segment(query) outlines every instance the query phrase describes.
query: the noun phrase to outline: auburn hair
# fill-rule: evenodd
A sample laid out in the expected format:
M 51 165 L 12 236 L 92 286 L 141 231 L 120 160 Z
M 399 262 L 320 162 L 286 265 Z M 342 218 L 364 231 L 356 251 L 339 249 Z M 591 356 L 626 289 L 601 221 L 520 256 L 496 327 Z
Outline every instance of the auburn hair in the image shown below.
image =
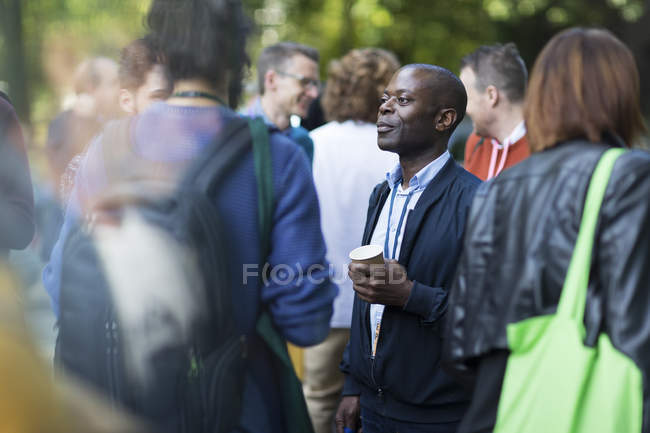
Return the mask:
M 605 133 L 615 133 L 630 146 L 646 130 L 640 109 L 640 90 L 639 77 L 635 60 L 629 48 L 607 30 L 597 29 L 571 28 L 555 35 L 546 45 L 539 55 L 533 68 L 525 101 L 524 114 L 531 151 L 538 152 L 567 140 L 581 137 L 593 142 L 601 141 Z

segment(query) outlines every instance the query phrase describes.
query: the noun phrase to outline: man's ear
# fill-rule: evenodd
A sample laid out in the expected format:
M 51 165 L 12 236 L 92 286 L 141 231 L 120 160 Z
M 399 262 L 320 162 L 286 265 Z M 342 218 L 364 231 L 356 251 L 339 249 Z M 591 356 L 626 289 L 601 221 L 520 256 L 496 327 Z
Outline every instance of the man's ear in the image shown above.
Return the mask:
M 264 91 L 270 90 L 274 90 L 276 86 L 276 82 L 278 77 L 277 73 L 274 70 L 270 69 L 265 73 L 264 78 Z
M 136 106 L 135 95 L 130 91 L 126 89 L 121 88 L 119 92 L 119 105 L 123 111 L 130 115 L 136 114 Z
M 500 101 L 500 96 L 499 91 L 494 85 L 490 85 L 486 87 L 486 94 L 491 108 L 495 107 Z
M 444 108 L 439 110 L 434 119 L 435 127 L 436 131 L 443 132 L 449 129 L 456 121 L 457 117 L 457 113 L 455 109 L 451 108 Z

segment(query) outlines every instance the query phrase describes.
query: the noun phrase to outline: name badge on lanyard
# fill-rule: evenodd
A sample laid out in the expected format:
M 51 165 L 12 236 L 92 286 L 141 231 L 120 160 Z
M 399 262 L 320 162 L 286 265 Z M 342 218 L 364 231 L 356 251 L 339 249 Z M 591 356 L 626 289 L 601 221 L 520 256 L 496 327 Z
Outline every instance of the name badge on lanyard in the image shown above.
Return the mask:
M 409 192 L 406 199 L 401 212 L 393 242 L 392 254 L 389 254 L 389 244 L 392 213 L 395 199 L 399 185 L 395 184 L 391 197 L 386 233 L 384 248 L 384 256 L 390 259 L 395 259 L 396 251 L 399 238 L 406 213 L 413 191 Z M 375 356 L 380 333 L 381 325 L 384 309 L 384 305 L 377 305 L 378 308 L 373 309 L 375 325 L 373 342 L 372 347 L 372 356 Z

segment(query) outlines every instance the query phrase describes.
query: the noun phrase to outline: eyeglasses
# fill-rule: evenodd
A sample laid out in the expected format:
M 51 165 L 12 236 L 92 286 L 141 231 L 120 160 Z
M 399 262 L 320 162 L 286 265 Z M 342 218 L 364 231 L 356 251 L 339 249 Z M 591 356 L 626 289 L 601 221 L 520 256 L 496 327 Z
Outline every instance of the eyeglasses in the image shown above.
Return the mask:
M 313 87 L 318 90 L 320 90 L 321 84 L 320 80 L 316 79 L 309 78 L 302 75 L 289 73 L 282 71 L 276 71 L 278 74 L 296 79 L 300 84 L 304 88 Z

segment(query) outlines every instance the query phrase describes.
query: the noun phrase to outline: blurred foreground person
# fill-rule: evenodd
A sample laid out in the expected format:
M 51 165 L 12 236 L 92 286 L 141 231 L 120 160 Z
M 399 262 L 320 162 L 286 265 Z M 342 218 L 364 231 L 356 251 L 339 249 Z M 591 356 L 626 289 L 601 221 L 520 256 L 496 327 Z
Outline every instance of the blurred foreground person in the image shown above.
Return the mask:
M 542 50 L 532 71 L 524 113 L 533 155 L 487 183 L 478 191 L 470 213 L 464 247 L 450 301 L 445 355 L 460 372 L 478 376 L 471 405 L 459 431 L 463 433 L 531 431 L 563 433 L 576 432 L 635 432 L 650 431 L 648 381 L 650 367 L 650 153 L 636 150 L 625 151 L 615 162 L 611 176 L 592 174 L 606 150 L 631 146 L 645 129 L 639 108 L 639 78 L 633 55 L 625 45 L 606 30 L 573 28 L 554 36 Z M 601 206 L 594 198 L 597 184 L 605 191 Z
M 155 0 L 147 19 L 154 41 L 164 54 L 175 91 L 166 102 L 157 102 L 136 117 L 111 123 L 89 147 L 71 194 L 63 229 L 44 280 L 59 316 L 58 358 L 66 371 L 92 384 L 117 404 L 155 423 L 160 431 L 204 431 L 303 432 L 311 429 L 301 390 L 286 354 L 285 340 L 303 346 L 319 343 L 327 336 L 336 288 L 329 281 L 315 191 L 308 163 L 295 144 L 281 134 L 273 133 L 262 121 L 245 118 L 232 111 L 241 93 L 241 78 L 248 60 L 244 49 L 249 25 L 239 1 L 191 0 Z M 160 200 L 159 191 L 145 187 L 162 184 L 176 186 L 167 200 Z M 134 197 L 147 212 L 132 212 Z
M 131 116 L 146 110 L 152 103 L 166 100 L 172 92 L 171 83 L 162 59 L 162 53 L 155 46 L 150 37 L 137 39 L 122 49 L 118 70 L 119 86 L 119 105 L 123 112 Z M 77 171 L 83 160 L 86 148 L 90 143 L 90 138 L 80 153 L 74 156 L 68 165 L 60 180 L 61 203 L 65 208 L 77 174 Z
M 329 65 L 328 84 L 323 97 L 323 103 L 329 123 L 310 132 L 314 145 L 313 177 L 319 199 L 322 226 L 327 248 L 327 258 L 333 269 L 340 292 L 335 301 L 330 333 L 323 343 L 304 351 L 304 392 L 316 433 L 331 433 L 335 411 L 340 398 L 344 377 L 338 366 L 348 340 L 354 296 L 351 282 L 347 277 L 348 253 L 358 246 L 362 236 L 367 209 L 365 203 L 375 185 L 397 162 L 397 155 L 378 149 L 376 123 L 379 100 L 392 75 L 400 66 L 393 53 L 379 49 L 369 48 L 354 50 Z
M 85 111 L 81 108 L 62 113 L 51 125 L 47 155 L 52 175 L 51 186 L 41 185 L 39 189 L 40 195 L 37 205 L 37 217 L 39 253 L 43 261 L 47 262 L 59 234 L 63 218 L 63 213 L 78 170 L 84 157 L 86 148 L 94 136 L 100 131 L 102 124 L 89 115 L 85 116 Z M 117 72 L 119 87 L 119 106 L 127 115 L 134 115 L 144 110 L 154 102 L 167 99 L 171 92 L 171 84 L 159 50 L 157 50 L 151 38 L 142 38 L 134 41 L 122 49 Z M 84 74 L 79 74 L 77 87 L 80 87 Z M 110 79 L 112 67 L 104 72 Z M 85 97 L 80 97 L 79 105 L 83 106 Z M 89 73 L 89 67 L 80 70 Z M 70 140 L 64 144 L 63 139 Z M 67 133 L 62 132 L 62 127 Z
M 84 150 L 91 140 L 101 129 L 107 121 L 119 116 L 118 94 L 119 90 L 118 77 L 118 66 L 116 62 L 108 58 L 102 57 L 95 57 L 82 62 L 75 71 L 74 80 L 75 102 L 72 108 L 64 111 L 54 118 L 49 126 L 46 147 L 46 151 L 52 167 L 54 183 L 58 184 L 70 161 Z
M 2 313 L 0 317 L 0 380 L 3 384 L 3 393 L 0 397 L 0 431 L 28 433 L 47 432 L 70 432 L 70 420 L 66 415 L 64 406 L 52 380 L 51 372 L 43 362 L 36 349 L 31 343 L 31 337 L 24 321 L 20 305 L 18 286 L 4 265 L 0 265 L 0 302 Z
M 134 41 L 122 49 L 120 56 L 118 69 L 119 87 L 119 105 L 123 112 L 129 115 L 135 115 L 147 109 L 152 103 L 167 99 L 171 93 L 171 83 L 162 59 L 162 53 L 155 46 L 150 37 L 146 37 Z M 72 158 L 60 180 L 62 205 L 65 206 L 79 168 L 85 155 L 86 146 L 90 144 L 89 139 L 81 152 Z
M 35 226 L 33 194 L 29 167 L 21 128 L 15 112 L 6 95 L 0 93 L 0 259 L 8 259 L 10 249 L 23 249 L 28 246 L 34 236 Z
M 123 112 L 129 115 L 135 115 L 149 107 L 152 103 L 167 99 L 171 93 L 172 85 L 166 67 L 163 63 L 162 54 L 150 36 L 132 42 L 122 49 L 117 69 L 119 105 Z M 78 153 L 72 156 L 62 172 L 60 172 L 62 159 L 67 159 L 69 155 L 64 156 L 57 151 L 48 151 L 48 157 L 53 176 L 54 189 L 56 193 L 56 199 L 48 190 L 44 191 L 37 204 L 38 212 L 39 254 L 45 263 L 49 260 L 58 237 L 63 221 L 63 215 L 79 169 L 85 157 L 85 152 L 96 134 L 100 132 L 102 126 L 88 119 L 84 122 L 78 122 L 80 127 L 87 125 L 88 129 L 72 141 L 74 149 L 78 149 Z M 76 86 L 80 87 L 85 75 L 80 73 Z M 59 116 L 73 117 L 77 116 L 73 110 Z M 51 270 L 48 266 L 44 272 L 44 279 L 49 277 Z M 104 73 L 108 76 L 104 80 L 110 78 L 112 69 L 108 68 Z M 88 66 L 83 65 L 79 71 L 88 73 Z M 79 132 L 79 128 L 73 128 L 74 121 L 70 120 L 72 130 Z M 113 62 L 104 58 L 101 62 Z
M 76 383 L 53 380 L 51 370 L 42 360 L 32 341 L 32 337 L 24 321 L 19 291 L 16 282 L 6 267 L 0 265 L 0 339 L 0 380 L 3 385 L 3 391 L 0 395 L 0 431 L 20 433 L 40 433 L 44 432 L 59 433 L 81 432 L 90 433 L 145 433 L 147 430 L 133 418 L 112 412 L 107 402 L 84 387 Z
M 463 83 L 447 69 L 431 65 L 412 64 L 397 70 L 384 91 L 378 111 L 377 129 L 379 149 L 399 154 L 399 162 L 374 189 L 370 197 L 362 243 L 376 246 L 383 254 L 385 265 L 372 267 L 368 264 L 350 263 L 349 272 L 355 293 L 349 342 L 345 349 L 341 369 L 345 375 L 343 397 L 336 414 L 337 433 L 362 427 L 364 433 L 422 432 L 454 433 L 467 407 L 470 396 L 461 384 L 443 370 L 438 362 L 442 353 L 442 326 L 447 308 L 447 299 L 460 254 L 467 215 L 480 180 L 455 163 L 447 150 L 449 138 L 464 116 L 467 99 Z
M 82 62 L 77 68 L 74 75 L 75 100 L 73 107 L 62 112 L 53 119 L 49 125 L 45 153 L 48 163 L 49 175 L 45 182 L 41 181 L 37 186 L 36 204 L 37 246 L 41 259 L 46 262 L 49 258 L 60 231 L 63 220 L 63 210 L 84 151 L 92 139 L 101 129 L 107 121 L 118 116 L 119 112 L 118 97 L 118 64 L 112 60 L 102 57 L 95 57 Z

